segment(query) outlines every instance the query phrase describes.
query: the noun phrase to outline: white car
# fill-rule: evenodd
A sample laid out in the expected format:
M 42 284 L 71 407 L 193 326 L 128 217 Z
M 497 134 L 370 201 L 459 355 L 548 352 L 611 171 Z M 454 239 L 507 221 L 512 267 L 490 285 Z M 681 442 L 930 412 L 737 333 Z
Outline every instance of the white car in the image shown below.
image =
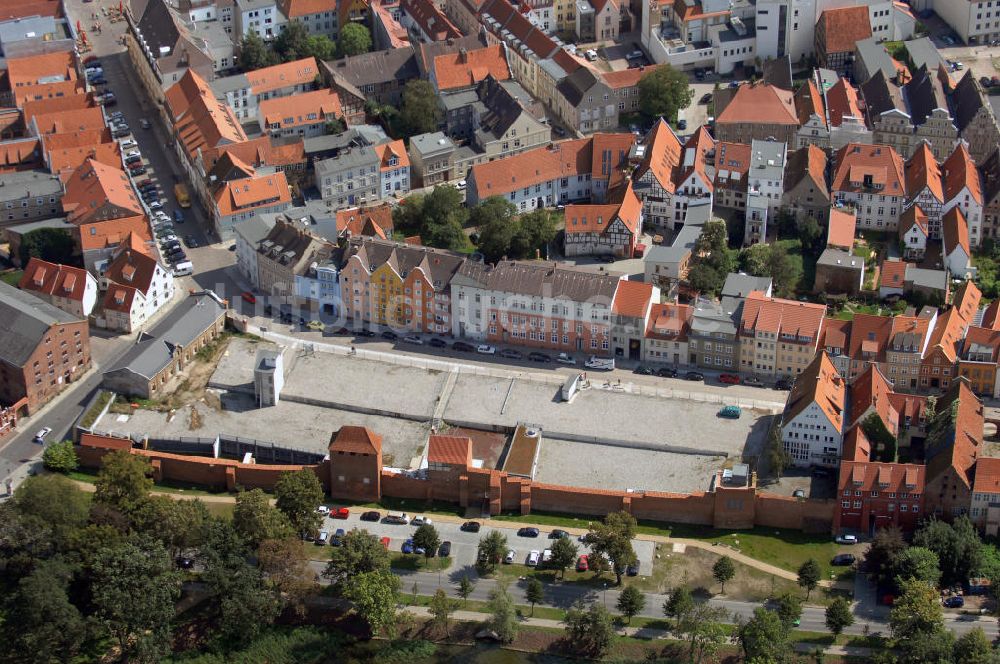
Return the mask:
M 410 523 L 413 525 L 418 526 L 426 524 L 428 525 L 432 524 L 432 520 L 424 515 L 414 516 Z
M 330 508 L 328 506 L 324 505 L 320 505 L 316 510 L 316 512 L 324 516 L 328 516 L 330 512 Z
M 126 152 L 125 156 L 126 158 L 137 157 L 141 157 L 141 153 L 138 149 L 134 149 L 127 152 Z
M 158 200 L 155 200 L 150 203 L 149 204 L 149 208 L 153 210 L 159 209 L 162 208 L 162 202 Z
M 556 358 L 556 362 L 569 365 L 576 365 L 576 359 L 564 352 L 560 352 Z
M 48 427 L 44 427 L 35 434 L 34 441 L 39 443 L 43 443 L 45 438 L 51 433 L 52 429 Z
M 481 354 L 492 355 L 496 354 L 496 347 L 486 344 L 478 345 L 476 351 Z
M 464 180 L 459 180 L 456 186 L 459 191 L 465 190 L 467 186 L 467 181 L 463 179 Z
M 516 556 L 516 551 L 512 549 L 509 549 L 506 554 L 503 561 L 506 564 L 513 564 Z
M 423 340 L 419 336 L 413 335 L 409 335 L 404 337 L 403 337 L 402 341 L 406 343 L 418 345 L 423 345 Z
M 129 138 L 120 142 L 121 149 L 128 149 L 137 147 L 137 142 L 133 139 Z
M 531 550 L 528 556 L 526 561 L 526 565 L 529 566 L 534 567 L 538 565 L 540 558 L 540 552 L 537 550 Z
M 835 538 L 836 543 L 846 545 L 853 545 L 858 543 L 858 538 L 854 535 L 840 535 Z

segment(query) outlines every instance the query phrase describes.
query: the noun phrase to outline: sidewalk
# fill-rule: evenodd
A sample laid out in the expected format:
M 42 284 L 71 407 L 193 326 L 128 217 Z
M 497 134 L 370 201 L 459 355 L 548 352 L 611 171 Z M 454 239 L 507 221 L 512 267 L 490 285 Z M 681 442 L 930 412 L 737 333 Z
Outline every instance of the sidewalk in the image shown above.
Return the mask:
M 620 636 L 650 640 L 661 639 L 680 639 L 668 631 L 644 627 L 630 626 L 626 625 L 615 632 Z M 831 645 L 821 648 L 824 654 L 841 656 L 864 657 L 870 657 L 874 652 L 871 648 L 854 646 Z M 520 624 L 524 626 L 558 629 L 565 629 L 565 624 L 559 620 L 529 617 L 525 617 L 520 620 Z M 452 619 L 463 622 L 483 622 L 489 615 L 484 613 L 459 609 L 452 614 Z M 421 606 L 408 606 L 404 609 L 420 617 L 431 617 L 429 607 Z M 811 653 L 820 647 L 806 643 L 797 643 L 793 645 L 796 652 L 805 653 Z

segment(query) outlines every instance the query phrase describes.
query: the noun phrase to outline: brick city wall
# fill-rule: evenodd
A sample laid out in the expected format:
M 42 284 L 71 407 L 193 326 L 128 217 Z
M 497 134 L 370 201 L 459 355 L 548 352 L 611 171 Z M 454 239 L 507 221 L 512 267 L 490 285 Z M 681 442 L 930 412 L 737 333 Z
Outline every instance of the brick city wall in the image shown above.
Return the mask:
M 717 487 L 714 491 L 685 494 L 652 492 L 636 493 L 542 484 L 494 470 L 469 468 L 462 472 L 426 472 L 426 479 L 383 469 L 380 474 L 380 496 L 421 501 L 437 500 L 472 507 L 485 506 L 491 514 L 512 511 L 524 514 L 540 511 L 599 516 L 624 509 L 639 519 L 664 522 L 696 524 L 719 528 L 744 529 L 757 526 L 830 533 L 836 501 L 804 500 L 760 492 L 754 486 L 741 488 Z M 132 448 L 130 440 L 83 434 L 78 450 L 81 466 L 98 467 L 104 454 L 115 449 L 129 449 L 150 459 L 154 468 L 155 479 L 198 484 L 233 491 L 236 487 L 272 489 L 281 473 L 306 468 L 314 469 L 326 489 L 330 489 L 331 467 L 327 461 L 311 466 L 285 466 L 245 464 L 230 460 L 195 457 Z

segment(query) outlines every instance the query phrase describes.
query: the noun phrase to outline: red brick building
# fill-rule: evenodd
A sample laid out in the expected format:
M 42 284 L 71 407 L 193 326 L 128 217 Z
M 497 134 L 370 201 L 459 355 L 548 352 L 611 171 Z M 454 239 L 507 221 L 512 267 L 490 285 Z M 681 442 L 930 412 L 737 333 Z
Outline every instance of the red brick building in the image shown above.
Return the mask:
M 332 436 L 329 448 L 329 472 L 328 493 L 334 498 L 368 501 L 378 501 L 381 496 L 382 442 L 381 436 L 364 427 L 354 426 L 343 426 Z
M 64 389 L 66 385 L 82 375 L 90 365 L 90 352 L 88 323 L 28 293 L 0 282 L 0 405 L 13 405 L 26 398 L 24 409 L 30 415 Z
M 924 514 L 925 467 L 917 464 L 884 463 L 857 461 L 844 461 L 841 465 L 838 484 L 838 505 L 835 511 L 834 528 L 835 533 L 847 530 L 870 534 L 878 529 L 896 525 L 906 532 L 913 531 Z M 865 436 L 856 428 L 858 438 Z M 859 448 L 865 444 L 859 440 Z

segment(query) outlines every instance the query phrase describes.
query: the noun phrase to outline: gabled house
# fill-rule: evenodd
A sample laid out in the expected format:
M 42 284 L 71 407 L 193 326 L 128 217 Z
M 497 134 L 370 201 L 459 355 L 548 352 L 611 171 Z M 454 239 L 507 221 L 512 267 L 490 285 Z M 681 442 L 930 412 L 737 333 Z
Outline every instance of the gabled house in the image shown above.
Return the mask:
M 942 258 L 947 269 L 958 278 L 963 278 L 967 273 L 971 264 L 972 255 L 970 246 L 968 226 L 960 208 L 954 207 L 945 214 L 943 220 L 942 247 Z
M 815 304 L 765 296 L 762 292 L 753 291 L 744 300 L 739 319 L 739 362 L 741 372 L 773 377 L 786 376 L 794 377 L 805 372 L 818 347 L 819 336 L 826 310 L 825 306 Z
M 173 273 L 148 253 L 149 249 L 132 236 L 117 249 L 110 263 L 103 269 L 99 286 L 104 293 L 102 304 L 102 314 L 98 319 L 98 325 L 125 333 L 131 333 L 139 329 L 173 298 L 175 289 Z
M 830 145 L 830 130 L 823 96 L 818 85 L 813 78 L 808 78 L 795 93 L 794 102 L 800 126 L 797 136 L 797 141 L 794 145 L 796 150 L 800 150 L 812 145 L 821 148 L 828 149 Z
M 741 85 L 734 96 L 716 118 L 716 140 L 737 143 L 750 143 L 753 139 L 762 140 L 770 139 L 790 145 L 796 145 L 796 138 L 799 128 L 799 119 L 796 111 L 792 93 L 770 85 L 758 83 Z
M 919 261 L 923 259 L 926 251 L 929 232 L 927 215 L 923 211 L 918 203 L 907 208 L 900 217 L 898 231 L 898 236 L 902 245 L 903 259 L 907 261 Z
M 636 146 L 637 157 L 641 156 L 632 178 L 635 191 L 642 201 L 645 222 L 658 230 L 672 229 L 678 220 L 675 214 L 682 214 L 679 210 L 675 212 L 674 199 L 676 188 L 674 179 L 675 171 L 681 164 L 682 145 L 666 121 L 661 118 L 654 123 L 642 146 Z
M 963 338 L 968 325 L 957 309 L 951 308 L 942 315 L 931 332 L 927 348 L 921 361 L 920 389 L 925 390 L 946 390 L 950 387 L 957 372 L 956 365 Z
M 906 199 L 906 184 L 902 157 L 889 146 L 850 144 L 838 151 L 834 159 L 834 172 L 831 189 L 833 199 L 839 203 L 850 205 L 854 208 L 858 221 L 858 228 L 882 231 L 895 231 Z
M 967 142 L 970 155 L 978 163 L 982 163 L 996 148 L 1000 141 L 1000 131 L 992 107 L 986 94 L 970 68 L 956 85 L 951 96 L 951 100 L 955 115 L 955 123 L 962 139 Z
M 97 282 L 89 272 L 80 268 L 48 262 L 36 257 L 32 257 L 25 268 L 18 286 L 21 290 L 29 291 L 39 298 L 78 318 L 85 319 L 90 315 L 97 301 Z
M 926 315 L 923 310 L 920 316 L 900 315 L 893 316 L 889 339 L 885 354 L 887 370 L 886 375 L 893 384 L 895 390 L 919 390 L 919 378 L 922 358 L 928 347 L 932 332 L 937 324 L 937 309 L 926 307 Z
M 946 212 L 955 207 L 960 208 L 968 226 L 969 244 L 974 248 L 979 246 L 983 237 L 984 204 L 983 191 L 980 175 L 965 144 L 960 142 L 953 152 L 941 165 L 944 193 L 944 202 L 942 211 Z
M 849 71 L 856 42 L 872 37 L 872 32 L 867 5 L 852 6 L 826 9 L 821 13 L 815 27 L 815 52 L 818 65 L 845 75 Z
M 291 202 L 291 195 L 284 172 L 279 172 L 268 175 L 256 175 L 223 183 L 216 190 L 213 196 L 214 205 L 212 211 L 215 230 L 223 240 L 233 239 L 234 225 L 255 215 L 270 212 L 280 212 L 288 208 Z
M 856 219 L 853 212 L 839 209 L 831 209 L 827 231 L 827 247 L 836 248 L 848 251 L 853 249 L 855 236 L 856 224 Z
M 874 142 L 871 130 L 867 125 L 861 101 L 857 90 L 845 77 L 841 77 L 830 87 L 825 91 L 824 95 L 829 122 L 831 149 L 838 150 L 848 143 L 855 143 L 870 144 Z
M 323 89 L 304 93 L 293 96 L 270 99 L 260 103 L 259 115 L 263 131 L 274 137 L 312 137 L 326 134 L 328 125 L 343 119 L 343 113 L 337 93 L 328 89 Z
M 691 306 L 672 303 L 652 303 L 650 310 L 648 325 L 645 334 L 642 361 L 647 362 L 667 363 L 677 366 L 688 366 L 688 339 L 693 311 Z
M 631 181 L 626 180 L 616 185 L 608 197 L 609 201 L 604 204 L 571 204 L 565 207 L 565 256 L 596 255 L 608 255 L 627 258 L 633 256 L 638 239 L 642 233 L 642 206 L 632 187 Z
M 826 219 L 831 203 L 830 190 L 827 181 L 828 159 L 825 151 L 814 145 L 808 145 L 788 154 L 784 177 L 784 193 L 782 197 L 782 207 L 801 221 L 810 216 L 822 224 Z
M 789 395 L 781 420 L 781 438 L 784 449 L 790 455 L 792 465 L 799 467 L 820 466 L 835 467 L 839 462 L 843 441 L 846 400 L 846 384 L 833 365 L 825 351 L 821 350 L 797 379 Z
M 1000 361 L 1000 331 L 991 328 L 970 326 L 963 341 L 958 362 L 958 374 L 968 380 L 971 389 L 977 396 L 994 399 L 1000 397 L 1000 383 L 998 369 Z
M 658 288 L 649 283 L 625 280 L 620 283 L 612 304 L 612 330 L 611 347 L 615 357 L 637 361 L 641 361 L 646 354 L 647 333 L 653 313 L 653 307 L 660 302 L 660 292 Z
M 984 418 L 983 407 L 966 380 L 959 378 L 937 402 L 934 416 L 929 420 L 925 446 L 925 463 L 927 480 L 926 497 L 927 512 L 948 520 L 967 513 L 970 507 L 976 464 L 982 452 Z
M 930 238 L 937 239 L 941 237 L 941 219 L 944 194 L 940 169 L 927 143 L 922 142 L 905 166 L 907 197 L 906 207 L 918 205 L 927 218 L 928 226 L 928 234 Z

